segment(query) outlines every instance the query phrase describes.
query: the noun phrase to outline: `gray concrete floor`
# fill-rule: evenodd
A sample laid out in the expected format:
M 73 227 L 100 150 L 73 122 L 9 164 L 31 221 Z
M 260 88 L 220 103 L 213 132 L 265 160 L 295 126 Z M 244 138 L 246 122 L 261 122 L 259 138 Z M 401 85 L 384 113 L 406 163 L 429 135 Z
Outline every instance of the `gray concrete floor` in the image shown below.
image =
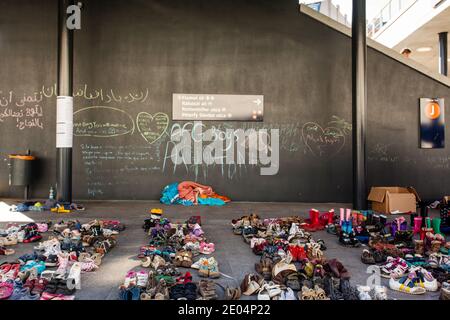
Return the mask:
M 118 299 L 118 288 L 122 282 L 127 271 L 134 268 L 139 269 L 139 261 L 136 257 L 140 246 L 147 244 L 148 238 L 141 227 L 145 218 L 149 217 L 148 211 L 152 208 L 164 208 L 164 216 L 174 221 L 183 221 L 193 215 L 201 215 L 203 224 L 203 228 L 210 241 L 214 242 L 216 246 L 216 251 L 214 255 L 218 261 L 221 272 L 241 281 L 245 275 L 254 271 L 254 264 L 260 258 L 254 255 L 249 247 L 240 236 L 234 236 L 229 222 L 233 219 L 256 212 L 261 218 L 280 217 L 297 215 L 306 217 L 311 207 L 321 210 L 338 209 L 347 205 L 337 204 L 264 203 L 242 203 L 234 202 L 220 208 L 212 207 L 199 207 L 165 206 L 157 202 L 134 202 L 106 201 L 104 202 L 83 202 L 87 209 L 83 212 L 75 212 L 70 214 L 38 213 L 25 213 L 37 222 L 77 219 L 83 223 L 95 219 L 118 219 L 128 226 L 126 230 L 118 236 L 118 245 L 104 259 L 100 268 L 97 272 L 82 274 L 82 289 L 78 291 L 75 298 L 85 300 L 111 300 Z M 324 252 L 327 258 L 338 258 L 352 274 L 352 284 L 357 285 L 365 285 L 367 280 L 366 266 L 360 262 L 360 254 L 364 248 L 344 248 L 338 244 L 338 238 L 322 231 L 314 234 L 314 239 L 323 239 L 328 249 Z M 422 296 L 415 296 L 389 291 L 390 298 L 398 299 L 437 300 L 439 293 L 428 293 Z M 20 244 L 14 247 L 16 254 L 8 257 L 0 256 L 0 263 L 13 260 L 21 255 L 32 251 L 33 244 Z M 222 277 L 218 282 L 233 285 L 233 281 Z M 192 274 L 196 274 L 196 270 L 190 270 Z M 387 285 L 387 281 L 383 280 L 383 284 Z

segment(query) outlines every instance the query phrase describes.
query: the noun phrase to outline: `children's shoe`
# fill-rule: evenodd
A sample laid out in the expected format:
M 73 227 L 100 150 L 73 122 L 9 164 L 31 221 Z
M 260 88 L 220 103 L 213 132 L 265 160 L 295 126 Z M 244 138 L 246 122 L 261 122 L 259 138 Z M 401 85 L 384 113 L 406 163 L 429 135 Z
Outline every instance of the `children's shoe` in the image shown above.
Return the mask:
M 210 243 L 202 242 L 200 244 L 200 253 L 210 255 L 208 254 L 212 254 L 215 250 L 215 247 L 214 243 Z
M 209 277 L 212 278 L 218 278 L 220 277 L 220 273 L 218 265 L 218 262 L 214 259 L 216 258 L 212 257 L 208 259 L 209 269 Z

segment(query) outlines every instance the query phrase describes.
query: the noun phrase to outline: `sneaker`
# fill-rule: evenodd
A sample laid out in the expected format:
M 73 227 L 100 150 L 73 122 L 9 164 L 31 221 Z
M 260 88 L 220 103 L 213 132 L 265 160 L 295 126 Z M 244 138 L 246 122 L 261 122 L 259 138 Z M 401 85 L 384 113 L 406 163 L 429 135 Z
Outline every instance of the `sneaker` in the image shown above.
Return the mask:
M 368 286 L 358 286 L 357 289 L 359 294 L 358 295 L 360 300 L 372 300 L 372 298 L 370 294 L 371 288 Z
M 68 278 L 69 283 L 71 283 L 73 288 L 78 288 L 80 287 L 81 277 L 81 265 L 79 262 L 75 262 L 70 269 L 69 274 L 67 280 Z
M 58 258 L 58 268 L 55 273 L 55 277 L 60 279 L 64 279 L 66 276 L 69 261 L 67 253 L 62 253 L 57 256 Z
M 48 267 L 53 267 L 57 266 L 58 262 L 58 256 L 53 254 L 50 254 L 45 261 L 45 265 Z

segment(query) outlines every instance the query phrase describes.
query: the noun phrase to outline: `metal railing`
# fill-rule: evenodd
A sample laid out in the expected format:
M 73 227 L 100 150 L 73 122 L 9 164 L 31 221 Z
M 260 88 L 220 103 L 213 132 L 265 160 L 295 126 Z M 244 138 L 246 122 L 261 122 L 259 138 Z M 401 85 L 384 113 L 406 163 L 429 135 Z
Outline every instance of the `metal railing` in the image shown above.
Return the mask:
M 391 0 L 372 20 L 367 27 L 367 33 L 368 37 L 372 38 L 376 36 L 383 28 L 387 24 L 396 18 L 419 0 Z

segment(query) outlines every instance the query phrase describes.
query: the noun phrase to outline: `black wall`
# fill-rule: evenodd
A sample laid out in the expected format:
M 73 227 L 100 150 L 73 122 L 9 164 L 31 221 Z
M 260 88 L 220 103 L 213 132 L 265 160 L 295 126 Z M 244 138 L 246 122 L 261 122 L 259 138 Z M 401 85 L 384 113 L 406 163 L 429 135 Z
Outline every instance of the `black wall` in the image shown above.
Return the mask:
M 75 112 L 75 121 L 110 121 L 125 124 L 124 133 L 138 123 L 137 118 L 140 113 L 171 115 L 172 93 L 264 94 L 265 98 L 265 120 L 262 124 L 205 122 L 206 127 L 227 128 L 280 129 L 280 170 L 276 176 L 260 176 L 260 168 L 253 166 L 191 166 L 175 168 L 170 159 L 165 159 L 170 130 L 177 122 L 170 121 L 165 131 L 151 122 L 140 130 L 151 134 L 145 140 L 137 128 L 131 133 L 110 137 L 74 137 L 74 196 L 79 199 L 158 199 L 163 186 L 173 181 L 192 180 L 211 185 L 218 191 L 236 200 L 263 201 L 302 201 L 321 202 L 351 201 L 351 42 L 349 38 L 300 13 L 296 0 L 163 1 L 153 0 L 90 0 L 83 3 L 82 30 L 75 32 Z M 5 115 L 0 121 L 0 152 L 3 159 L 10 153 L 30 149 L 40 158 L 39 173 L 33 189 L 33 196 L 44 197 L 55 180 L 55 96 L 50 94 L 56 79 L 56 0 L 1 0 L 0 5 L 0 101 L 13 91 L 13 101 L 1 109 L 19 109 L 37 105 L 43 110 L 43 117 L 32 113 L 18 118 Z M 370 185 L 414 185 L 423 197 L 436 198 L 450 192 L 445 176 L 450 171 L 448 150 L 419 150 L 419 97 L 442 97 L 450 101 L 449 88 L 378 52 L 369 48 L 369 115 L 368 160 Z M 0 197 L 20 196 L 22 191 L 9 188 L 6 162 L 0 163 Z M 18 128 L 19 121 L 41 119 L 44 128 Z M 40 96 L 43 85 L 47 96 L 40 101 L 20 102 L 24 94 Z M 315 141 L 326 138 L 327 144 Z

